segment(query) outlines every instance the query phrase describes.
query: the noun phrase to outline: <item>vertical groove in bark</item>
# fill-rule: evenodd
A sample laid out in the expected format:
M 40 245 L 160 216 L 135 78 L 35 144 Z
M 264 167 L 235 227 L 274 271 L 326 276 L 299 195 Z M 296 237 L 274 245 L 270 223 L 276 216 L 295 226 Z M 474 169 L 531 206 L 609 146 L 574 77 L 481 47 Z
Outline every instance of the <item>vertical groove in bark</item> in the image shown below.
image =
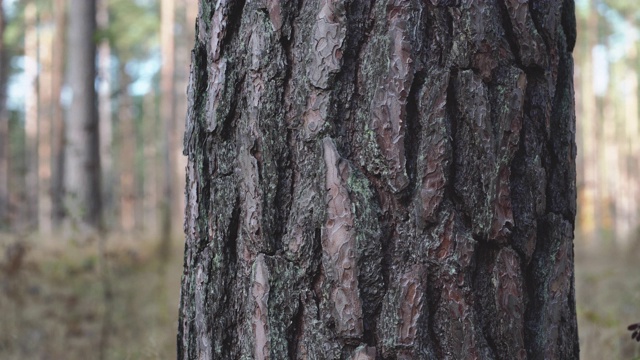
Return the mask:
M 191 71 L 184 151 L 188 155 L 185 264 L 180 312 L 179 359 L 264 359 L 469 359 L 578 358 L 573 281 L 573 219 L 575 215 L 575 149 L 571 51 L 575 32 L 571 23 L 572 2 L 460 1 L 379 0 L 373 1 L 326 0 L 304 1 L 201 2 Z

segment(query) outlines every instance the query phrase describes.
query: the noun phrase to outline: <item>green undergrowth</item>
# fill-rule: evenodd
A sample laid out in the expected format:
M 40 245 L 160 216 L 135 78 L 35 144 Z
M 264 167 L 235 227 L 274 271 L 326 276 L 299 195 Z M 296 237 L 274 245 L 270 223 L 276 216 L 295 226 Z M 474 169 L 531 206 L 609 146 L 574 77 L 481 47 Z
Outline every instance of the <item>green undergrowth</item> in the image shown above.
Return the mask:
M 175 351 L 180 279 L 182 268 L 182 244 L 178 239 L 174 241 L 170 258 L 162 261 L 158 256 L 159 239 L 110 236 L 102 249 L 96 240 L 80 243 L 75 240 L 22 238 L 0 234 L 0 359 L 175 359 Z

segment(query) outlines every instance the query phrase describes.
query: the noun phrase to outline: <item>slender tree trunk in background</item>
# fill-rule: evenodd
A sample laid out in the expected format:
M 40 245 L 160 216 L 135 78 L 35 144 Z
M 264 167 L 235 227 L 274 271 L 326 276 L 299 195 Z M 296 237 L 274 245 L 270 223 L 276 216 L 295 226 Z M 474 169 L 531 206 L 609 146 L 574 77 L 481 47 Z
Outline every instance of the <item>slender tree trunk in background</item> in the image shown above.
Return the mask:
M 144 170 L 144 165 L 147 159 L 143 157 L 144 145 L 144 126 L 142 122 L 144 121 L 143 107 L 144 101 L 143 97 L 139 96 L 133 99 L 134 110 L 135 116 L 133 117 L 134 137 L 134 196 L 134 207 L 135 221 L 134 228 L 139 234 L 145 231 L 145 223 L 144 202 L 143 200 L 146 180 Z
M 72 99 L 67 119 L 65 163 L 66 203 L 68 214 L 74 223 L 87 225 L 93 228 L 101 228 L 101 188 L 100 184 L 101 170 L 100 165 L 99 124 L 97 110 L 97 100 L 95 88 L 96 70 L 96 46 L 95 42 L 96 22 L 96 0 L 71 0 L 70 5 L 69 29 L 68 66 L 69 83 L 72 93 Z
M 144 157 L 144 195 L 142 196 L 144 220 L 146 229 L 156 231 L 159 229 L 158 224 L 159 217 L 158 209 L 161 180 L 158 175 L 161 168 L 159 154 L 160 148 L 157 140 L 161 135 L 157 110 L 158 108 L 157 95 L 157 91 L 151 91 L 145 95 L 143 106 L 143 123 L 144 139 L 143 143 L 145 147 L 143 151 Z
M 52 71 L 53 49 L 54 33 L 49 29 L 44 29 L 40 31 L 39 49 L 39 71 L 38 84 L 39 94 L 38 139 L 38 173 L 39 183 L 38 206 L 38 221 L 39 231 L 46 234 L 51 232 L 52 228 L 52 190 L 51 186 L 52 162 L 52 119 L 54 96 L 52 90 Z M 44 15 L 40 19 L 40 23 L 47 24 L 51 21 L 50 17 Z
M 135 189 L 134 184 L 135 170 L 135 150 L 134 121 L 132 109 L 133 106 L 131 97 L 127 90 L 131 82 L 123 68 L 120 72 L 122 90 L 119 95 L 118 114 L 120 134 L 120 165 L 119 169 L 120 177 L 120 225 L 123 230 L 130 233 L 134 228 L 135 224 Z
M 612 142 L 615 151 L 612 155 L 615 160 L 614 164 L 609 163 L 608 170 L 613 173 L 612 195 L 614 199 L 614 224 L 616 244 L 620 249 L 624 249 L 636 235 L 633 231 L 637 223 L 635 216 L 637 212 L 631 204 L 636 202 L 636 190 L 637 178 L 632 176 L 629 165 L 633 163 L 635 153 L 631 152 L 638 136 L 636 95 L 637 83 L 635 72 L 629 68 L 627 61 L 619 61 L 612 64 L 611 75 L 611 91 L 607 93 L 611 97 L 614 117 L 606 119 L 615 121 L 607 126 L 613 129 Z
M 106 214 L 112 215 L 115 211 L 115 192 L 116 175 L 114 171 L 112 150 L 113 136 L 112 106 L 111 95 L 112 90 L 111 51 L 109 40 L 105 38 L 100 41 L 98 48 L 98 71 L 99 85 L 98 89 L 99 97 L 100 159 L 102 168 L 103 204 L 103 212 L 105 215 L 105 226 L 109 228 L 113 219 L 106 217 Z M 97 23 L 98 28 L 105 30 L 109 27 L 109 0 L 99 0 L 98 4 Z
M 594 115 L 593 119 L 594 123 L 595 157 L 596 164 L 595 169 L 597 182 L 595 183 L 597 196 L 596 201 L 597 206 L 596 215 L 596 241 L 601 245 L 607 242 L 609 243 L 613 240 L 611 236 L 612 214 L 611 210 L 612 200 L 609 196 L 608 181 L 609 176 L 606 158 L 607 149 L 608 145 L 606 141 L 605 129 L 608 125 L 604 120 L 606 115 L 608 98 L 605 96 L 608 89 L 604 90 L 596 88 L 596 85 L 603 83 L 605 78 L 610 78 L 609 69 L 609 62 L 605 60 L 606 55 L 602 46 L 606 41 L 606 32 L 605 27 L 608 25 L 594 13 L 593 19 L 590 28 L 590 32 L 594 34 L 592 52 L 591 51 L 593 71 L 594 95 L 593 101 L 594 107 Z M 599 0 L 590 0 L 589 2 L 592 9 L 597 10 Z M 600 48 L 600 56 L 595 52 L 596 46 Z M 608 81 L 605 85 L 608 87 Z
M 66 39 L 66 0 L 55 0 L 54 5 L 55 27 L 55 34 L 53 42 L 53 48 L 51 88 L 53 96 L 52 125 L 52 159 L 53 163 L 52 170 L 51 190 L 52 194 L 52 217 L 54 227 L 59 227 L 65 215 L 64 198 L 65 140 L 65 130 L 64 113 L 61 102 L 61 94 L 62 86 L 65 70 L 64 64 Z
M 593 31 L 585 31 L 582 36 L 584 37 L 583 46 L 575 50 L 582 53 L 577 57 L 581 62 L 578 66 L 580 71 L 578 91 L 576 97 L 580 121 L 577 123 L 578 140 L 583 151 L 579 152 L 577 158 L 578 168 L 582 175 L 578 177 L 583 182 L 577 186 L 580 190 L 578 194 L 580 206 L 578 213 L 578 229 L 581 229 L 582 237 L 588 242 L 595 242 L 598 232 L 598 173 L 596 121 L 596 115 L 595 98 L 593 77 L 594 71 L 592 56 L 593 46 L 597 44 L 597 34 Z M 587 12 L 589 16 L 581 18 L 581 29 L 594 29 L 597 24 L 597 15 L 590 6 Z
M 39 193 L 38 172 L 38 146 L 39 142 L 38 119 L 39 116 L 38 65 L 39 58 L 38 53 L 39 42 L 38 35 L 38 18 L 36 3 L 30 0 L 26 5 L 24 10 L 25 28 L 24 53 L 26 59 L 25 66 L 25 75 L 30 86 L 26 89 L 25 104 L 25 132 L 26 140 L 25 144 L 26 158 L 26 172 L 25 176 L 26 196 L 23 216 L 21 216 L 23 224 L 29 231 L 37 230 L 38 226 L 38 197 Z
M 575 37 L 574 1 L 490 2 L 426 1 L 237 1 L 201 2 L 189 90 L 189 107 L 184 144 L 188 156 L 185 266 L 182 284 L 178 344 L 179 359 L 577 359 L 579 355 L 574 291 L 573 235 L 576 206 L 575 169 L 575 128 L 572 51 Z
M 638 117 L 639 109 L 637 100 L 638 96 L 638 74 L 635 70 L 638 57 L 638 51 L 637 42 L 634 41 L 631 55 L 629 60 L 625 62 L 625 72 L 622 76 L 627 79 L 627 91 L 623 93 L 624 109 L 624 123 L 621 137 L 625 139 L 625 147 L 622 157 L 622 165 L 624 173 L 624 187 L 620 193 L 619 202 L 621 202 L 620 211 L 616 211 L 616 215 L 622 215 L 620 221 L 616 216 L 616 220 L 622 222 L 617 228 L 622 227 L 624 235 L 628 243 L 632 242 L 635 235 L 635 230 L 640 226 L 640 222 L 638 218 L 638 204 L 640 201 L 640 185 L 638 172 L 640 165 L 640 145 L 637 140 L 640 135 L 640 125 L 638 121 Z
M 8 225 L 8 220 L 7 216 L 9 200 L 8 186 L 9 166 L 9 151 L 9 121 L 8 112 L 6 107 L 7 91 L 7 73 L 8 69 L 7 62 L 8 59 L 6 46 L 4 42 L 5 18 L 3 4 L 3 0 L 0 0 L 0 230 L 5 229 Z
M 161 81 L 161 116 L 164 128 L 164 143 L 163 156 L 164 160 L 163 189 L 163 196 L 161 204 L 161 240 L 160 251 L 163 256 L 168 255 L 170 241 L 174 226 L 174 214 L 179 213 L 174 211 L 175 201 L 174 186 L 177 143 L 176 139 L 175 102 L 175 84 L 174 80 L 175 68 L 175 51 L 174 34 L 175 4 L 174 0 L 161 0 L 161 40 L 162 58 Z

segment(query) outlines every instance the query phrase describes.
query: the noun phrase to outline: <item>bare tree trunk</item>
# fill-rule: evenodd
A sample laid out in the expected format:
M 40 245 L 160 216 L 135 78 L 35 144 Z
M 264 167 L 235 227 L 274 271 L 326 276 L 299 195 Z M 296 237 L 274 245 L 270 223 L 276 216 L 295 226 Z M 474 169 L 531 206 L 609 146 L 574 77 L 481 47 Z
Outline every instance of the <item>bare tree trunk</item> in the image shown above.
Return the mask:
M 188 156 L 185 267 L 182 283 L 178 343 L 178 359 L 575 359 L 579 358 L 573 274 L 573 235 L 576 206 L 575 169 L 575 126 L 572 52 L 575 41 L 574 1 L 423 1 L 401 0 L 355 1 L 323 0 L 319 1 L 201 1 L 189 88 L 189 106 L 184 145 Z
M 119 185 L 120 195 L 120 226 L 125 232 L 129 232 L 133 231 L 135 224 L 135 170 L 135 144 L 133 106 L 131 97 L 127 90 L 130 81 L 123 68 L 120 72 L 120 81 L 123 91 L 120 92 L 119 99 L 118 114 L 120 134 L 120 165 L 119 169 L 120 181 Z
M 38 197 L 39 193 L 38 162 L 38 155 L 39 133 L 38 129 L 39 121 L 39 117 L 38 64 L 39 59 L 38 52 L 39 45 L 38 30 L 38 20 L 37 7 L 35 1 L 29 1 L 26 5 L 24 10 L 25 28 L 24 52 L 26 61 L 25 68 L 25 73 L 29 86 L 25 98 L 25 132 L 26 170 L 25 178 L 26 194 L 26 200 L 24 204 L 24 212 L 22 217 L 25 227 L 31 231 L 38 229 Z
M 161 132 L 159 131 L 160 125 L 157 114 L 158 104 L 156 91 L 150 91 L 145 97 L 143 107 L 144 119 L 143 117 L 144 148 L 143 152 L 144 156 L 144 194 L 142 198 L 145 229 L 147 231 L 158 231 L 159 217 L 158 209 L 161 181 L 159 174 L 161 169 L 160 164 L 160 147 L 157 140 L 160 136 Z
M 65 130 L 64 113 L 61 102 L 61 94 L 64 75 L 64 64 L 66 29 L 66 0 L 55 0 L 54 6 L 55 20 L 55 32 L 53 48 L 52 71 L 51 87 L 53 96 L 52 125 L 52 159 L 53 163 L 52 170 L 51 190 L 52 194 L 52 218 L 54 227 L 59 227 L 66 213 L 64 205 L 65 135 Z
M 38 206 L 38 219 L 39 231 L 43 233 L 50 233 L 52 229 L 52 190 L 51 186 L 52 162 L 52 115 L 55 98 L 52 89 L 52 68 L 54 33 L 49 29 L 44 30 L 40 30 L 39 53 L 39 75 L 38 79 L 39 99 L 40 107 L 39 105 L 38 127 L 39 131 L 38 142 L 38 173 L 39 183 Z M 40 21 L 46 25 L 51 22 L 50 16 L 41 16 Z
M 103 211 L 105 215 L 105 225 L 110 225 L 113 220 L 110 215 L 114 213 L 116 205 L 115 192 L 116 176 L 113 163 L 113 148 L 112 150 L 113 136 L 112 105 L 111 96 L 113 79 L 112 74 L 111 50 L 108 38 L 105 38 L 100 41 L 98 48 L 98 58 L 99 68 L 98 72 L 99 84 L 98 90 L 99 100 L 100 156 L 102 174 L 103 198 Z M 109 0 L 98 0 L 97 26 L 101 29 L 106 30 L 109 26 Z
M 96 30 L 96 0 L 71 0 L 70 7 L 69 29 L 68 68 L 69 83 L 72 93 L 72 100 L 68 115 L 67 127 L 66 131 L 65 174 L 66 206 L 72 221 L 80 225 L 87 225 L 92 228 L 99 228 L 101 224 L 101 182 L 99 122 L 97 111 L 97 103 L 95 87 L 96 71 L 96 46 L 94 38 Z
M 9 175 L 9 119 L 6 106 L 7 92 L 7 73 L 8 69 L 7 62 L 8 59 L 6 46 L 4 42 L 5 16 L 3 5 L 3 0 L 0 0 L 0 230 L 8 226 L 9 192 L 8 194 Z
M 175 198 L 174 190 L 177 141 L 176 142 L 175 97 L 175 84 L 174 80 L 175 68 L 175 48 L 173 27 L 175 26 L 175 0 L 161 0 L 161 46 L 163 59 L 161 73 L 161 116 L 164 128 L 164 146 L 163 153 L 164 163 L 163 186 L 163 197 L 161 207 L 161 254 L 168 255 L 170 239 L 173 231 Z

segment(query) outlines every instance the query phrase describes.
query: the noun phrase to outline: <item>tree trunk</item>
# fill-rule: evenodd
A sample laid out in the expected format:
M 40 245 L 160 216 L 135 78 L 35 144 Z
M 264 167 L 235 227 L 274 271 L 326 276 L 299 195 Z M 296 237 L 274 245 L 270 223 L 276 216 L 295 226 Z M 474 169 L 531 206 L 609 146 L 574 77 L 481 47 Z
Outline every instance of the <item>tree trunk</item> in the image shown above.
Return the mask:
M 55 31 L 52 64 L 52 93 L 54 97 L 52 115 L 52 162 L 53 160 L 51 185 L 52 197 L 52 216 L 54 228 L 60 226 L 66 213 L 63 202 L 64 197 L 65 141 L 65 131 L 64 113 L 61 102 L 61 94 L 64 72 L 66 17 L 66 0 L 55 0 L 54 6 L 55 20 Z
M 157 92 L 153 90 L 145 95 L 143 102 L 143 114 L 142 125 L 143 129 L 144 159 L 143 179 L 144 193 L 142 197 L 145 231 L 152 231 L 155 235 L 159 228 L 159 215 L 158 210 L 161 180 L 159 174 L 161 172 L 159 152 L 161 148 L 158 144 L 157 139 L 161 136 L 159 119 L 158 118 L 158 109 Z
M 101 213 L 99 123 L 98 119 L 95 87 L 96 71 L 96 45 L 95 41 L 96 23 L 96 0 L 71 0 L 70 6 L 69 29 L 69 47 L 68 66 L 69 83 L 72 93 L 71 106 L 68 113 L 65 162 L 66 202 L 68 213 L 74 223 L 95 228 L 99 228 L 101 220 Z
M 323 1 L 201 1 L 189 89 L 189 106 L 184 144 L 188 156 L 185 267 L 182 283 L 178 343 L 179 359 L 577 359 L 579 355 L 573 281 L 573 235 L 576 206 L 575 171 L 575 122 L 572 79 L 575 24 L 573 1 L 413 1 Z
M 3 0 L 0 0 L 0 229 L 4 229 L 8 224 L 9 196 L 8 188 L 9 182 L 9 118 L 6 106 L 7 92 L 7 75 L 8 69 L 7 62 L 8 58 L 7 53 L 7 48 L 4 42 L 5 16 L 3 5 Z
M 39 51 L 38 16 L 37 7 L 35 1 L 28 1 L 25 6 L 24 14 L 25 28 L 24 48 L 25 62 L 25 76 L 30 84 L 26 90 L 25 103 L 25 135 L 26 171 L 24 181 L 26 188 L 26 200 L 23 204 L 22 225 L 30 231 L 37 230 L 38 226 L 39 174 L 38 158 L 39 140 L 39 104 L 38 75 Z
M 175 11 L 175 0 L 161 0 L 161 46 L 163 62 L 161 72 L 161 116 L 164 128 L 163 171 L 163 195 L 160 206 L 161 216 L 161 236 L 160 253 L 164 257 L 168 254 L 170 241 L 173 230 L 173 207 L 175 203 L 174 187 L 176 154 L 175 102 L 175 84 L 174 80 L 175 66 L 175 45 L 174 41 Z
M 135 158 L 136 144 L 132 98 L 128 91 L 131 81 L 123 66 L 120 71 L 120 83 L 123 90 L 119 96 L 118 112 L 120 135 L 120 165 L 119 169 L 120 175 L 119 187 L 120 193 L 120 227 L 126 232 L 133 232 L 135 224 L 135 202 L 136 204 L 135 181 L 136 172 L 135 163 Z
M 111 59 L 112 53 L 109 41 L 106 37 L 100 41 L 98 48 L 98 76 L 99 80 L 98 93 L 99 101 L 98 112 L 99 116 L 100 148 L 100 157 L 102 176 L 103 213 L 105 214 L 104 220 L 106 228 L 113 228 L 117 220 L 112 216 L 115 211 L 117 201 L 115 195 L 116 174 L 114 170 L 113 151 L 113 137 L 112 103 L 111 96 L 113 80 L 112 71 L 112 63 Z M 98 0 L 97 9 L 97 26 L 102 31 L 108 31 L 109 25 L 109 0 Z
M 48 234 L 52 231 L 52 201 L 51 194 L 52 144 L 52 124 L 51 119 L 55 98 L 51 88 L 52 82 L 52 68 L 54 33 L 49 29 L 40 29 L 39 44 L 39 66 L 38 89 L 39 93 L 38 120 L 38 180 L 39 185 L 38 204 L 38 228 L 41 233 Z M 44 24 L 50 24 L 51 20 L 50 13 L 45 13 L 40 17 L 39 21 Z

